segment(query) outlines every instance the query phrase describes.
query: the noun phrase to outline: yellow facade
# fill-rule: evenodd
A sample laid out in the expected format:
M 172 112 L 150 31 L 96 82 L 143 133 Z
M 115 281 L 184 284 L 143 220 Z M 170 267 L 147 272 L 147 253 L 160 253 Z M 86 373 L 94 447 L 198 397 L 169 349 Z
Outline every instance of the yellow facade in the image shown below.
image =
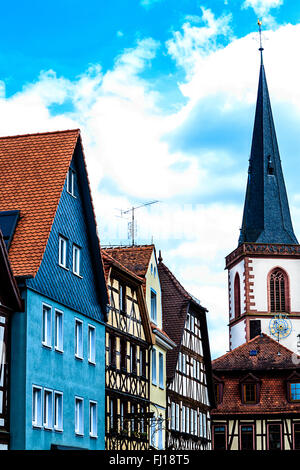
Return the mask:
M 153 382 L 152 362 L 153 356 L 153 352 L 151 352 L 150 382 L 150 411 L 154 413 L 154 418 L 150 434 L 150 445 L 156 448 L 165 448 L 166 432 L 167 425 L 166 421 L 167 415 L 166 406 L 167 408 L 166 391 L 166 351 L 171 348 L 165 344 L 155 332 L 154 328 L 155 342 L 153 349 L 156 355 L 156 380 Z M 145 277 L 146 281 L 146 301 L 151 323 L 157 326 L 159 330 L 163 330 L 162 319 L 161 288 L 158 273 L 155 251 L 153 250 L 149 263 L 147 272 Z M 156 320 L 153 316 L 151 309 L 151 292 L 156 294 Z M 162 384 L 160 384 L 159 369 L 159 360 L 160 354 L 162 355 L 163 371 L 163 379 Z

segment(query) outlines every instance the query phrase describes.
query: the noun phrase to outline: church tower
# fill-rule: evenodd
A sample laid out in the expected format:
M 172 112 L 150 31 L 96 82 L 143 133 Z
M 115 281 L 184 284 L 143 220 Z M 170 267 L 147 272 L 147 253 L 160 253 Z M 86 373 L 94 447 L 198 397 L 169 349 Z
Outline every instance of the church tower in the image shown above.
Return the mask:
M 261 61 L 258 91 L 254 126 L 243 217 L 238 246 L 233 252 L 226 257 L 226 268 L 228 269 L 230 349 L 233 349 L 263 332 L 280 341 L 280 343 L 297 353 L 297 343 L 300 332 L 300 246 L 294 233 L 291 218 L 280 158 L 263 61 L 263 50 L 260 46 Z

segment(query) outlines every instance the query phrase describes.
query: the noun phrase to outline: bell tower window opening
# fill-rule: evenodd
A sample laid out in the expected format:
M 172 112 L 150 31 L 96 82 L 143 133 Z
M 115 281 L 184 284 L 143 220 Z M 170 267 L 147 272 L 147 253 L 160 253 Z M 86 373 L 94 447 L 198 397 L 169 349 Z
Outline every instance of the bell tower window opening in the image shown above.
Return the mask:
M 236 273 L 234 281 L 234 310 L 235 318 L 239 318 L 241 314 L 241 310 L 240 303 L 241 305 L 240 298 L 240 278 L 238 273 Z
M 287 286 L 288 288 L 287 282 L 288 282 L 286 274 L 282 270 L 277 268 L 271 272 L 269 282 L 269 288 L 270 310 L 272 313 L 281 312 L 287 312 L 288 310 L 287 299 L 288 301 L 287 294 Z

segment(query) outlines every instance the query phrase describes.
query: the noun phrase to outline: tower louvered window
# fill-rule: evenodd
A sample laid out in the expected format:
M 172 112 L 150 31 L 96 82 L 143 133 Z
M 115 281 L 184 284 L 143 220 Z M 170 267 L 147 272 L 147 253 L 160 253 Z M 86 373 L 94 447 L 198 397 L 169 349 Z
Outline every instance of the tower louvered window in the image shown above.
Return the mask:
M 240 303 L 240 280 L 239 275 L 237 272 L 235 277 L 234 284 L 234 304 L 235 318 L 241 317 L 240 316 L 241 312 Z
M 287 304 L 286 293 L 287 281 L 285 273 L 281 269 L 276 269 L 271 273 L 270 278 L 270 308 L 271 312 L 287 312 Z

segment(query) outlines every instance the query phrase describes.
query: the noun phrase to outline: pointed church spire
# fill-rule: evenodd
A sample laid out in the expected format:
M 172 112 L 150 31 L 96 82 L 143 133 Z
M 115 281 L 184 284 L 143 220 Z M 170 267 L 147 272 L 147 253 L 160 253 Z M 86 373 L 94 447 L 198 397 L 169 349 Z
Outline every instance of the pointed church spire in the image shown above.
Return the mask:
M 249 163 L 248 178 L 244 209 L 242 226 L 239 241 L 239 245 L 245 242 L 294 244 L 298 244 L 293 229 L 280 158 L 268 89 L 263 61 L 263 50 L 261 40 L 261 25 L 259 21 L 261 64 L 255 118 L 250 159 Z

